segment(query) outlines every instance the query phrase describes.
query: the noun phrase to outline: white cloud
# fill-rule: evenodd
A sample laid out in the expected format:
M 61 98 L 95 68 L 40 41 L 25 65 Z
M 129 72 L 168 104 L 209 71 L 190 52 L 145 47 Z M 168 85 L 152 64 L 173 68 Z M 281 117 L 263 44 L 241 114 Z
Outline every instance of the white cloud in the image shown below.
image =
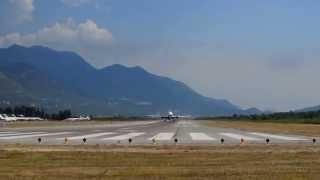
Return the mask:
M 13 44 L 17 44 L 25 46 L 40 45 L 46 46 L 57 50 L 66 51 L 70 51 L 75 52 L 79 54 L 83 57 L 89 62 L 94 65 L 104 64 L 104 61 L 109 59 L 108 56 L 111 56 L 111 52 L 114 45 L 113 40 L 113 35 L 108 29 L 99 27 L 94 21 L 88 20 L 82 23 L 78 24 L 74 23 L 72 19 L 70 19 L 64 22 L 58 22 L 51 26 L 45 27 L 35 32 L 27 34 L 13 33 L 7 34 L 0 37 L 0 47 L 7 47 Z
M 0 46 L 5 47 L 9 46 L 13 43 L 27 46 L 39 44 L 58 49 L 69 50 L 76 50 L 87 47 L 93 47 L 104 46 L 109 45 L 112 40 L 112 33 L 107 29 L 98 27 L 96 23 L 92 20 L 88 20 L 80 24 L 76 24 L 70 19 L 65 22 L 61 23 L 57 22 L 53 26 L 45 27 L 35 32 L 27 34 L 13 33 L 8 34 L 0 37 Z
M 80 6 L 84 4 L 90 3 L 93 1 L 91 0 L 61 0 L 61 2 L 67 5 L 72 7 L 76 7 Z
M 13 12 L 17 19 L 19 23 L 32 21 L 33 18 L 32 14 L 34 10 L 35 9 L 33 4 L 34 0 L 9 0 L 13 7 Z

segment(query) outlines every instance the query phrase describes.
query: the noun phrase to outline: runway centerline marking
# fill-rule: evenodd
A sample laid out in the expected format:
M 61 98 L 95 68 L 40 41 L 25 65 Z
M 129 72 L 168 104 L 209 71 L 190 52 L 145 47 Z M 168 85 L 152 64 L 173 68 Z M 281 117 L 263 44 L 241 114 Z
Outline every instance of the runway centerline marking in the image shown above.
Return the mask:
M 251 134 L 259 136 L 265 137 L 283 140 L 296 141 L 309 140 L 305 138 L 296 137 L 284 136 L 272 134 L 263 133 L 251 132 L 253 133 L 248 133 Z
M 263 139 L 247 136 L 239 134 L 229 133 L 218 133 L 221 135 L 229 137 L 235 139 L 240 140 L 241 138 L 245 140 L 254 141 L 262 140 Z
M 68 137 L 66 137 L 70 140 L 76 140 L 86 138 L 91 138 L 98 137 L 106 135 L 116 134 L 113 132 L 103 132 L 105 133 L 101 133 L 87 134 L 78 136 Z M 65 138 L 57 138 L 57 140 L 60 140 Z
M 190 134 L 192 140 L 196 140 L 203 141 L 207 140 L 208 141 L 212 140 L 216 140 L 215 138 L 211 137 L 204 133 L 193 132 L 188 134 Z
M 0 140 L 4 140 L 19 139 L 26 138 L 37 137 L 50 136 L 59 135 L 68 134 L 72 132 L 59 132 L 57 133 L 53 133 L 39 134 L 23 135 L 14 136 L 4 137 L 0 137 Z
M 166 132 L 162 133 L 159 133 L 156 135 L 148 139 L 149 140 L 154 140 L 152 139 L 160 141 L 164 140 L 168 140 L 172 139 L 172 138 L 174 135 L 174 133 L 170 132 Z
M 142 132 L 139 132 L 141 133 L 130 133 L 122 135 L 111 137 L 101 139 L 103 140 L 124 140 L 135 137 L 140 136 L 146 133 Z

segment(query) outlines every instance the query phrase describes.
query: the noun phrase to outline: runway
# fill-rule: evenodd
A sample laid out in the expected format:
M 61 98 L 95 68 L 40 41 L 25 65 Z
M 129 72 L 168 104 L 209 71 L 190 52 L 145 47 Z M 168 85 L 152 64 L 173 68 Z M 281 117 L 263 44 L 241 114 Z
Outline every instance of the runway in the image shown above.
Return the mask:
M 272 134 L 260 132 L 252 132 L 226 128 L 220 128 L 208 127 L 194 120 L 181 120 L 174 122 L 152 121 L 145 121 L 128 123 L 104 125 L 77 126 L 75 127 L 58 127 L 52 128 L 48 127 L 34 128 L 0 129 L 0 144 L 12 143 L 33 144 L 46 144 L 50 145 L 61 144 L 137 144 L 135 145 L 144 144 L 241 144 L 266 144 L 268 139 L 268 143 L 273 144 L 312 144 L 315 137 L 311 137 L 283 134 Z

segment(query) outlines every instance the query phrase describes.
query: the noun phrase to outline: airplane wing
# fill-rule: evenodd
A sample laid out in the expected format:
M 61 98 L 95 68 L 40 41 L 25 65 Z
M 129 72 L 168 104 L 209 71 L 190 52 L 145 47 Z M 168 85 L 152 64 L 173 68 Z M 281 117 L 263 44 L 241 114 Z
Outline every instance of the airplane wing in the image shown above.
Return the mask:
M 162 116 L 159 118 L 164 119 L 170 119 L 170 117 L 168 116 Z

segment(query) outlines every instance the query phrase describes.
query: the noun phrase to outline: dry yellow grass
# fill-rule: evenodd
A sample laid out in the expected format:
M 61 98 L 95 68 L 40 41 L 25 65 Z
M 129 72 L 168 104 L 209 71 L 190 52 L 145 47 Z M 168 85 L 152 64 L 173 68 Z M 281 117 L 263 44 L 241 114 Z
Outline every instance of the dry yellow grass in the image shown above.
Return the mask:
M 201 122 L 211 127 L 233 128 L 242 130 L 253 131 L 265 132 L 276 133 L 282 133 L 295 134 L 311 136 L 319 137 L 320 135 L 320 125 L 318 124 L 307 124 L 283 123 L 263 122 L 241 121 L 218 120 L 201 120 Z
M 79 180 L 84 179 L 279 179 L 283 180 L 290 179 L 320 179 L 320 146 L 310 146 L 288 145 L 281 146 L 273 145 L 249 145 L 241 146 L 237 145 L 223 146 L 131 146 L 129 147 L 113 146 L 27 146 L 1 145 L 0 152 L 0 179 L 66 179 L 71 180 L 75 179 Z M 56 151 L 41 151 L 52 149 Z

